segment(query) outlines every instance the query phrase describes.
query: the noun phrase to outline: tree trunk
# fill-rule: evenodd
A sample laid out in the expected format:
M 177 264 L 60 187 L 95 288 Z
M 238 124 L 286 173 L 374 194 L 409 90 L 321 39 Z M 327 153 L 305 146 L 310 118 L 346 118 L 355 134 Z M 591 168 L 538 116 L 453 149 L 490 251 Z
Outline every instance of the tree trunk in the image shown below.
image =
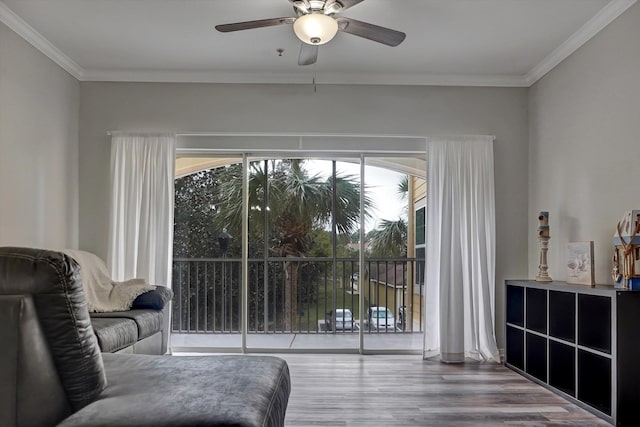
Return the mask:
M 297 331 L 298 327 L 298 320 L 299 316 L 297 298 L 298 266 L 298 262 L 293 261 L 291 262 L 285 262 L 285 330 L 293 332 Z

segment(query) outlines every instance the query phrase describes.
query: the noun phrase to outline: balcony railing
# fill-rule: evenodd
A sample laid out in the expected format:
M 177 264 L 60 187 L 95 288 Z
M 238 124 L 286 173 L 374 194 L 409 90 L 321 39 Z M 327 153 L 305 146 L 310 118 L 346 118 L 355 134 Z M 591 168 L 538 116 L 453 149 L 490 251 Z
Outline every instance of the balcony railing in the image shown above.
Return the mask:
M 335 258 L 287 258 L 248 259 L 248 306 L 247 321 L 249 333 L 352 333 L 361 328 L 370 333 L 399 333 L 422 332 L 421 320 L 424 309 L 424 260 L 412 258 L 386 259 L 370 259 L 366 260 L 364 278 L 359 277 L 358 259 Z M 173 287 L 174 293 L 172 331 L 176 333 L 241 333 L 241 259 L 235 258 L 173 259 Z M 378 322 L 369 320 L 370 306 L 387 307 L 394 317 L 393 327 L 378 327 Z M 331 322 L 330 312 L 336 309 L 350 309 L 355 323 L 342 328 L 340 322 Z M 364 298 L 363 322 L 359 321 L 359 299 Z

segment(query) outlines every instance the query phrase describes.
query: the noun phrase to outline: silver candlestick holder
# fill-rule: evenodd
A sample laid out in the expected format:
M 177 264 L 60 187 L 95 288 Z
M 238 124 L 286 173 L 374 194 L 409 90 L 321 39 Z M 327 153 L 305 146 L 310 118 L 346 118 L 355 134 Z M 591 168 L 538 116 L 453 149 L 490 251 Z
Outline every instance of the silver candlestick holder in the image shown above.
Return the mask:
M 540 249 L 539 268 L 539 272 L 535 279 L 536 281 L 545 282 L 551 282 L 552 278 L 548 274 L 547 254 L 550 235 L 548 219 L 548 212 L 540 212 L 538 219 L 539 220 L 538 235 L 538 240 Z

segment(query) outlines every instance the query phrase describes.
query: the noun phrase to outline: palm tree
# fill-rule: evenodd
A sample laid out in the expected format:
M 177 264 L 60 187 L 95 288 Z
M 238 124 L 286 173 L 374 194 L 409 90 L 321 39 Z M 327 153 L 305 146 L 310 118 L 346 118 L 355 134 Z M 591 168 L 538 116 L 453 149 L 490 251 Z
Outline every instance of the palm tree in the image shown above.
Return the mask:
M 371 254 L 378 257 L 383 257 L 396 258 L 405 257 L 407 253 L 407 223 L 402 217 L 395 220 L 382 220 L 377 229 L 369 233 L 369 239 Z
M 310 174 L 304 166 L 304 160 L 273 160 L 251 163 L 249 181 L 250 228 L 252 236 L 249 240 L 269 239 L 269 250 L 273 256 L 297 259 L 284 262 L 285 278 L 285 329 L 296 330 L 298 317 L 297 295 L 298 273 L 302 263 L 299 258 L 306 256 L 310 248 L 310 236 L 314 230 L 328 227 L 334 220 L 337 234 L 351 234 L 359 225 L 360 205 L 360 190 L 358 180 L 352 176 L 344 176 L 337 174 L 328 178 Z M 226 227 L 239 233 L 242 217 L 242 199 L 241 176 L 221 184 L 222 201 L 215 219 L 219 224 L 219 228 Z M 267 215 L 269 231 L 264 229 L 265 215 Z M 371 201 L 365 197 L 365 206 L 370 207 Z M 333 190 L 335 185 L 335 198 Z
M 409 175 L 403 175 L 403 176 L 398 184 L 396 191 L 396 193 L 400 198 L 403 201 L 407 201 L 409 189 Z
M 371 253 L 376 256 L 394 258 L 405 257 L 407 253 L 408 228 L 407 221 L 401 217 L 396 220 L 382 220 L 376 229 L 368 233 Z M 398 184 L 397 193 L 402 202 L 407 200 L 409 187 L 408 180 L 408 175 L 404 175 Z

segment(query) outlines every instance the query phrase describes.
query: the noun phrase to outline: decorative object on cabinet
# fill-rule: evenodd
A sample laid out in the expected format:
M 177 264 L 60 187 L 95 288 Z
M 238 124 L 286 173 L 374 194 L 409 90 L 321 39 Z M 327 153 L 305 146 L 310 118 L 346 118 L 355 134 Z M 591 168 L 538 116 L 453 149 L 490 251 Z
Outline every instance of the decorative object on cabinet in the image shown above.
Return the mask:
M 625 212 L 624 216 L 617 225 L 613 240 L 614 248 L 612 276 L 616 288 L 635 290 L 640 290 L 640 210 L 634 210 Z
M 579 284 L 595 286 L 594 263 L 594 241 L 587 241 L 585 242 L 571 242 L 567 244 L 567 283 L 574 284 Z
M 547 256 L 548 248 L 548 244 L 550 237 L 549 223 L 548 221 L 549 213 L 545 211 L 540 211 L 538 218 L 539 222 L 538 231 L 538 239 L 540 248 L 539 271 L 535 279 L 536 281 L 545 282 L 551 282 L 552 278 L 548 274 Z

